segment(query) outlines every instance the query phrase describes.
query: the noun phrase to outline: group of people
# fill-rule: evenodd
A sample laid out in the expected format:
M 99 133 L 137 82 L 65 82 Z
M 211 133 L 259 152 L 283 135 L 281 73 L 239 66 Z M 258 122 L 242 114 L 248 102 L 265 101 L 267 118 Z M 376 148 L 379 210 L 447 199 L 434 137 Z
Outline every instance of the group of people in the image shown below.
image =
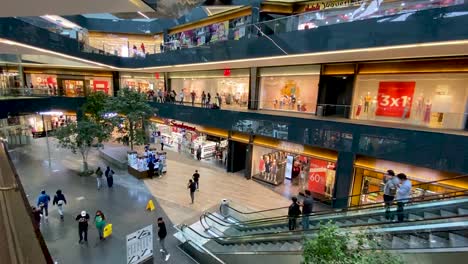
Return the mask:
M 107 182 L 108 188 L 112 188 L 113 184 L 113 176 L 115 173 L 108 165 L 104 174 L 100 167 L 99 166 L 95 172 L 97 181 L 97 189 L 100 190 L 102 186 L 103 176 L 104 175 L 105 175 Z
M 391 212 L 391 207 L 396 200 L 397 206 L 397 220 L 400 222 L 404 221 L 405 216 L 404 212 L 404 205 L 410 200 L 411 196 L 412 185 L 411 182 L 404 173 L 400 173 L 396 175 L 393 170 L 388 170 L 386 175 L 384 177 L 384 197 L 383 195 L 385 206 L 385 218 L 388 220 L 393 220 L 393 216 Z
M 289 230 L 296 230 L 297 226 L 297 220 L 302 214 L 302 228 L 305 230 L 309 228 L 309 216 L 313 211 L 313 205 L 314 201 L 310 191 L 305 189 L 305 196 L 301 203 L 298 200 L 296 196 L 291 198 L 292 202 L 288 209 L 288 224 Z M 302 206 L 302 211 L 301 209 Z
M 178 94 L 174 89 L 169 92 L 163 91 L 161 88 L 156 91 L 150 90 L 147 93 L 148 100 L 153 101 L 160 103 L 178 103 L 182 105 L 186 102 L 185 93 L 183 89 Z M 208 108 L 217 109 L 221 108 L 222 102 L 222 97 L 218 92 L 214 97 L 214 101 L 212 101 L 212 95 L 208 92 L 203 91 L 200 97 L 201 107 Z M 197 96 L 196 92 L 193 89 L 190 93 L 190 98 L 191 106 L 195 106 L 195 103 Z
M 47 221 L 49 215 L 48 211 L 48 207 L 51 199 L 46 190 L 42 190 L 40 194 L 37 199 L 37 207 L 35 206 L 32 207 L 32 213 L 37 225 L 40 226 L 42 218 L 45 221 Z M 88 224 L 90 217 L 86 211 L 82 211 L 80 214 L 75 217 L 75 219 L 78 223 L 79 239 L 79 243 L 87 242 L 88 234 Z M 61 189 L 57 190 L 52 202 L 53 205 L 57 207 L 61 222 L 64 221 L 64 207 L 67 203 L 66 198 Z M 94 218 L 94 222 L 98 232 L 100 240 L 104 240 L 104 229 L 107 224 L 105 216 L 101 210 L 97 210 Z

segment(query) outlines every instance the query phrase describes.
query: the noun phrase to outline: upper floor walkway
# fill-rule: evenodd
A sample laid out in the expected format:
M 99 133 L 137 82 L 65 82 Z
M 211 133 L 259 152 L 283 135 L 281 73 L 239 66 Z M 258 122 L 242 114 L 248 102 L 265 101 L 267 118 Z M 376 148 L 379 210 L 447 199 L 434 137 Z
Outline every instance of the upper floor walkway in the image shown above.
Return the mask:
M 331 9 L 303 14 L 260 23 L 244 25 L 216 33 L 216 39 L 221 41 L 207 41 L 207 35 L 194 35 L 190 38 L 180 36 L 164 43 L 163 53 L 131 57 L 120 57 L 88 47 L 84 43 L 47 30 L 15 18 L 0 18 L 0 39 L 2 43 L 32 48 L 37 48 L 98 63 L 112 69 L 130 69 L 152 70 L 148 67 L 155 67 L 232 61 L 277 56 L 285 56 L 322 53 L 331 55 L 345 51 L 388 48 L 423 44 L 440 45 L 448 41 L 460 41 L 468 39 L 468 28 L 464 25 L 468 24 L 468 4 L 463 1 L 458 1 L 449 6 L 438 1 L 417 4 L 413 5 L 401 2 L 399 7 L 393 8 L 394 2 L 389 6 L 382 5 L 380 10 L 375 1 L 347 8 Z M 210 39 L 215 39 L 210 32 Z M 413 8 L 403 8 L 407 5 Z

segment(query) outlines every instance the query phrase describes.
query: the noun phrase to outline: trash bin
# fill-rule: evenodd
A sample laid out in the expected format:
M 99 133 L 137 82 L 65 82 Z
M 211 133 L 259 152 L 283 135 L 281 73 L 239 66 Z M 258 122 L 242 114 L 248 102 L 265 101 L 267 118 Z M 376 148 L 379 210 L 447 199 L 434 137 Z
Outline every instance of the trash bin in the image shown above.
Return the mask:
M 317 105 L 317 110 L 316 115 L 321 117 L 322 115 L 323 117 L 324 110 L 323 106 L 319 105 L 318 107 Z
M 225 218 L 229 216 L 229 209 L 228 204 L 229 206 L 229 201 L 226 199 L 222 199 L 221 203 L 220 210 L 221 215 L 225 217 Z

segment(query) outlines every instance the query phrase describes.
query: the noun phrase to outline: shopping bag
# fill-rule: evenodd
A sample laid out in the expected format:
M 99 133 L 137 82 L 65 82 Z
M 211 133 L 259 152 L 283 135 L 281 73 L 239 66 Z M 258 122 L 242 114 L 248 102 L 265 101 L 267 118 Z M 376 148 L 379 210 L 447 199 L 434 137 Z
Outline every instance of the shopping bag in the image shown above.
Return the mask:
M 109 237 L 112 233 L 112 224 L 108 224 L 104 227 L 103 236 L 105 238 Z

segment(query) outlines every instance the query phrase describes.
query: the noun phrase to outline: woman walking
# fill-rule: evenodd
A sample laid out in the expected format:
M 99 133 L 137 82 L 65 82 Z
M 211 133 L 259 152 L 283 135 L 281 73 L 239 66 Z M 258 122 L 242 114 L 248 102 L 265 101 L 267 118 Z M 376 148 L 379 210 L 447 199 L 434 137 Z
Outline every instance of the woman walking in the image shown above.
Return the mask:
M 104 229 L 105 225 L 106 227 L 105 217 L 102 211 L 98 210 L 96 213 L 94 220 L 95 224 L 99 234 L 99 238 L 100 240 L 104 240 L 105 239 L 103 235 Z
M 97 189 L 100 190 L 102 185 L 102 179 L 103 173 L 100 167 L 98 167 L 95 173 L 96 174 L 97 184 Z

